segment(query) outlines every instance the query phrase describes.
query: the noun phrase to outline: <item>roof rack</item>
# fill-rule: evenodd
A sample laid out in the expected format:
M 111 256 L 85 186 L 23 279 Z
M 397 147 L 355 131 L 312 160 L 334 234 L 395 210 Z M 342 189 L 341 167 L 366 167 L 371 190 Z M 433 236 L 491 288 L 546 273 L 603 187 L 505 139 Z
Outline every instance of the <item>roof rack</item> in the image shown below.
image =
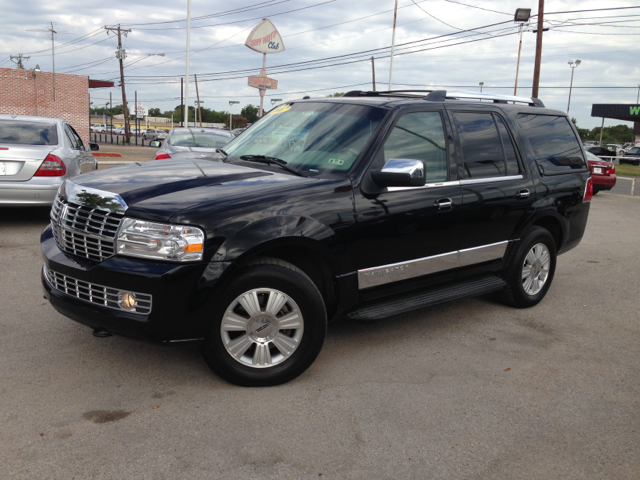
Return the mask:
M 349 92 L 343 95 L 346 97 L 381 96 L 408 97 L 414 97 L 418 94 L 428 93 L 423 98 L 428 101 L 463 100 L 469 99 L 478 100 L 487 100 L 496 103 L 507 104 L 508 102 L 519 103 L 523 103 L 532 106 L 540 107 L 544 108 L 545 106 L 541 100 L 537 98 L 482 93 L 458 91 L 434 90 L 427 89 L 423 90 L 402 90 L 367 92 L 358 90 Z

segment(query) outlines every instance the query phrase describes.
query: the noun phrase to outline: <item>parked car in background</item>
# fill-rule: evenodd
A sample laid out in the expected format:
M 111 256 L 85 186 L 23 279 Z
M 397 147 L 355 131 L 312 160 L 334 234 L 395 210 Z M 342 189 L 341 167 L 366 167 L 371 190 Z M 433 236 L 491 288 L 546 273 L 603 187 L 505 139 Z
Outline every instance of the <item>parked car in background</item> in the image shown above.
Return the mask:
M 155 160 L 159 160 L 173 158 L 177 156 L 183 156 L 195 153 L 203 154 L 216 152 L 218 148 L 222 148 L 234 138 L 232 134 L 226 130 L 212 129 L 206 128 L 182 127 L 173 129 L 167 136 L 161 147 L 156 154 Z M 160 141 L 151 141 L 150 146 L 160 146 Z
M 167 134 L 164 130 L 160 129 L 147 129 L 143 134 L 143 138 L 146 140 L 163 140 L 166 138 Z
M 583 144 L 583 145 L 585 148 L 597 146 L 600 144 L 596 141 L 585 141 Z
M 619 163 L 621 164 L 640 165 L 640 147 L 633 147 L 626 152 L 623 157 L 619 158 Z
M 125 131 L 124 127 L 117 127 L 119 128 L 115 128 L 113 131 L 114 134 L 124 134 L 125 132 Z
M 622 154 L 623 146 L 620 144 L 606 144 L 605 146 L 608 150 L 616 152 L 616 155 L 618 155 Z
M 606 149 L 608 148 L 598 147 L 591 147 L 587 149 L 587 151 L 599 157 L 615 157 L 617 156 L 616 152 Z
M 592 175 L 593 189 L 594 195 L 603 190 L 610 190 L 615 186 L 617 178 L 616 179 L 615 167 L 614 163 L 609 161 L 604 161 L 589 151 L 585 152 L 590 171 Z
M 246 130 L 246 128 L 236 128 L 231 131 L 231 133 L 234 137 L 237 136 Z
M 62 182 L 81 173 L 85 173 L 97 169 L 97 164 L 93 156 L 73 127 L 65 120 L 33 116 L 0 115 L 0 206 L 42 206 L 51 205 Z M 98 144 L 90 144 L 92 150 L 99 150 Z

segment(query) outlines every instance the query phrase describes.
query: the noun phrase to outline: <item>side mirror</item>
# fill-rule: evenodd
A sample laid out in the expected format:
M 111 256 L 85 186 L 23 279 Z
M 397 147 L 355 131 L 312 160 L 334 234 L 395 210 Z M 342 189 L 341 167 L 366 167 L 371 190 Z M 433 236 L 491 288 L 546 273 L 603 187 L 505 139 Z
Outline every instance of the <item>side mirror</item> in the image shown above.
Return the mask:
M 93 151 L 99 151 L 100 147 L 98 143 L 96 143 L 90 142 L 89 145 L 90 150 Z
M 405 159 L 390 159 L 381 170 L 371 170 L 371 179 L 378 185 L 384 187 L 417 187 L 424 186 L 426 182 L 426 169 L 423 160 Z
M 151 141 L 149 144 L 150 147 L 159 147 L 161 146 L 161 142 L 157 141 Z

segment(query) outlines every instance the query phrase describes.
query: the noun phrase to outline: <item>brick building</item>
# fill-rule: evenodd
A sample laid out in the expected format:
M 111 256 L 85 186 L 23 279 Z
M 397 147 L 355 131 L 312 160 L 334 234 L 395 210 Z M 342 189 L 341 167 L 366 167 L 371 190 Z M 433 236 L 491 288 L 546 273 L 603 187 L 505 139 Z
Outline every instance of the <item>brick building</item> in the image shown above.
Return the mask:
M 72 125 L 87 145 L 89 141 L 89 78 L 85 76 L 55 73 L 55 101 L 53 93 L 53 74 L 49 72 L 17 69 L 0 68 L 0 114 L 30 115 L 64 119 Z

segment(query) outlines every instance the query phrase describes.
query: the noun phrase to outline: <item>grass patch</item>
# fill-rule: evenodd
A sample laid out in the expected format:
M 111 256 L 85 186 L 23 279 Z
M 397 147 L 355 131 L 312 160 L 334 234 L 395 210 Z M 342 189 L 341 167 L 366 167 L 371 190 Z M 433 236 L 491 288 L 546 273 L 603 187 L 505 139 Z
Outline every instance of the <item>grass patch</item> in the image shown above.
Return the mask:
M 624 164 L 615 166 L 616 170 L 616 175 L 621 176 L 640 176 L 640 166 Z

